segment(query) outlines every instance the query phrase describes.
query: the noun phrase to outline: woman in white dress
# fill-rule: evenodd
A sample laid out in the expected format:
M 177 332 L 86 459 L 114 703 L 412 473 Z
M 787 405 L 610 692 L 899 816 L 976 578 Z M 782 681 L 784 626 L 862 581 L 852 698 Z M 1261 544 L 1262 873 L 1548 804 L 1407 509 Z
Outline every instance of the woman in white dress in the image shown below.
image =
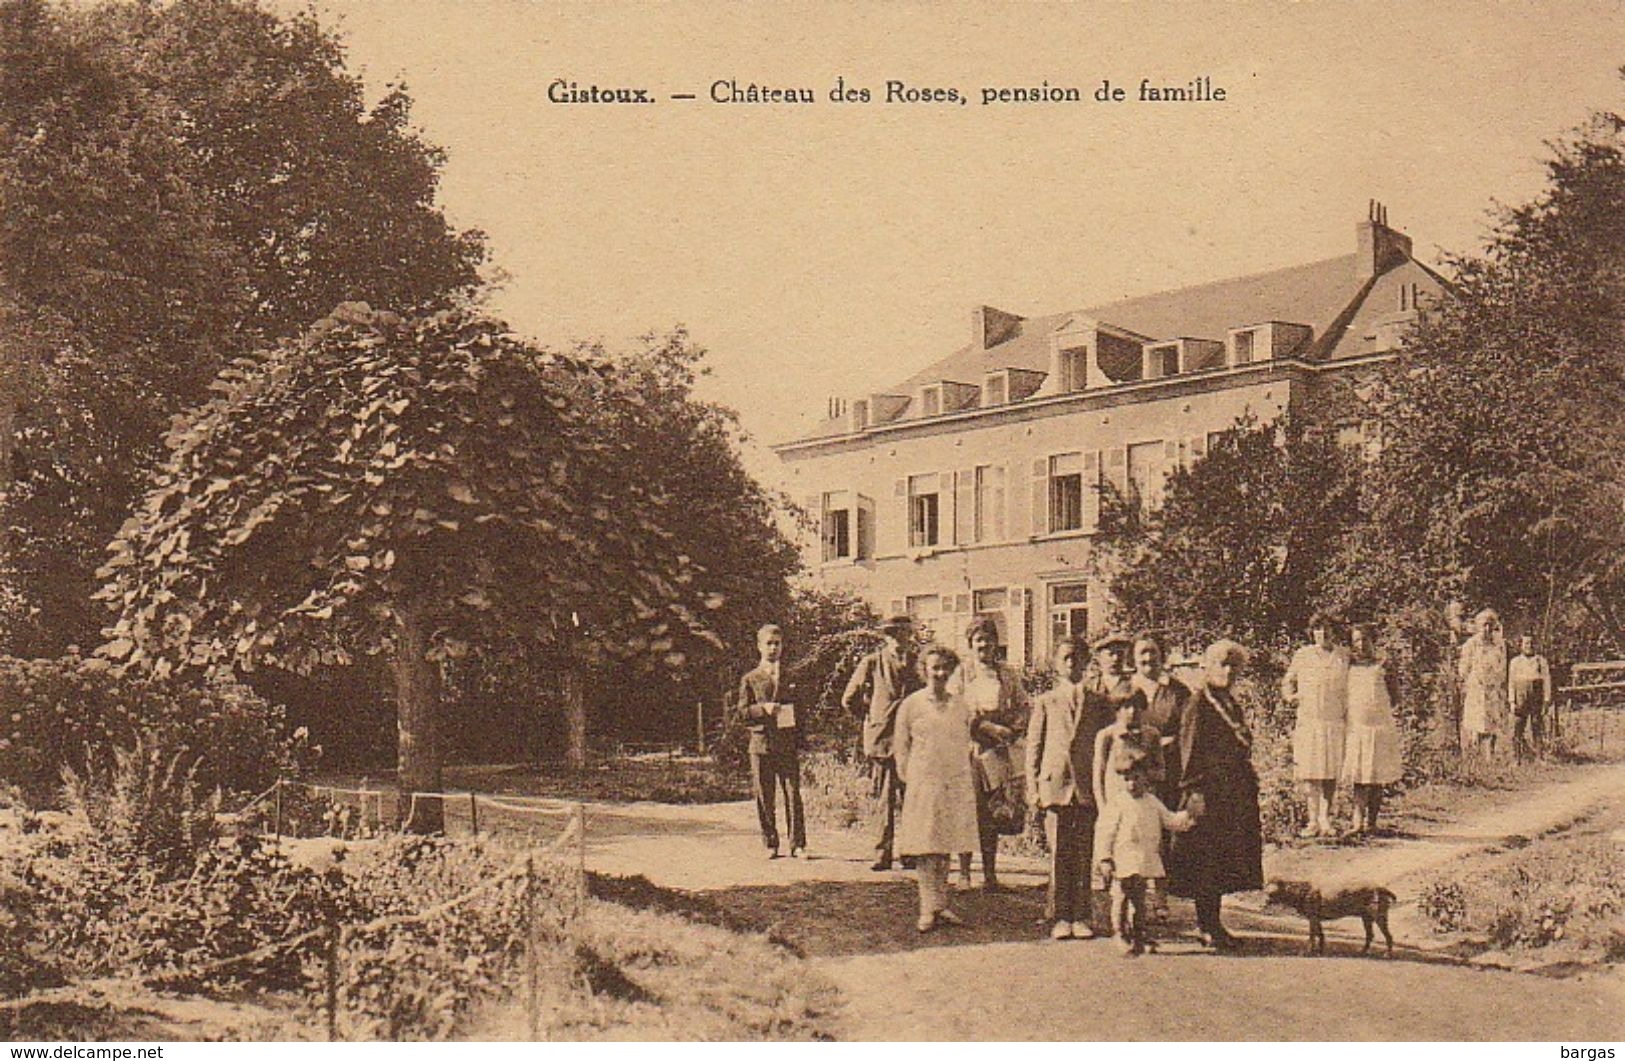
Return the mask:
M 1282 697 L 1297 708 L 1292 740 L 1294 779 L 1305 784 L 1309 796 L 1308 821 L 1300 837 L 1332 836 L 1336 834 L 1329 815 L 1343 758 L 1347 709 L 1348 653 L 1331 641 L 1331 621 L 1319 613 L 1309 621 L 1312 643 L 1296 650 L 1282 682 Z
M 933 645 L 921 657 L 928 685 L 905 699 L 898 709 L 893 746 L 897 769 L 905 787 L 903 804 L 897 827 L 896 842 L 898 854 L 915 859 L 920 901 L 919 931 L 926 933 L 941 923 L 960 924 L 960 918 L 948 907 L 948 871 L 951 856 L 977 847 L 978 837 L 974 784 L 968 746 L 971 740 L 971 718 L 964 700 L 948 688 L 959 659 L 951 649 Z
M 1463 750 L 1493 757 L 1497 739 L 1507 713 L 1507 684 L 1508 662 L 1498 614 L 1492 609 L 1484 609 L 1475 617 L 1475 633 L 1461 646 L 1458 673 L 1463 689 L 1463 706 L 1461 722 Z
M 1025 730 L 1029 708 L 1019 675 L 999 658 L 1000 641 L 996 624 L 989 618 L 980 618 L 970 626 L 966 636 L 972 657 L 957 673 L 952 684 L 965 701 L 971 720 L 973 772 L 984 891 L 992 893 L 1000 890 L 996 867 L 999 834 L 995 818 L 994 802 L 1005 799 L 1024 812 L 1025 800 L 1015 744 Z M 969 852 L 960 853 L 961 887 L 969 888 L 971 881 Z M 1012 785 L 1017 791 L 1010 795 Z
M 1353 831 L 1358 834 L 1375 832 L 1384 786 L 1399 781 L 1403 771 L 1400 736 L 1393 716 L 1398 694 L 1394 677 L 1376 656 L 1373 638 L 1367 624 L 1356 624 L 1350 628 L 1350 664 L 1348 674 L 1348 723 L 1341 780 L 1353 785 L 1356 821 Z

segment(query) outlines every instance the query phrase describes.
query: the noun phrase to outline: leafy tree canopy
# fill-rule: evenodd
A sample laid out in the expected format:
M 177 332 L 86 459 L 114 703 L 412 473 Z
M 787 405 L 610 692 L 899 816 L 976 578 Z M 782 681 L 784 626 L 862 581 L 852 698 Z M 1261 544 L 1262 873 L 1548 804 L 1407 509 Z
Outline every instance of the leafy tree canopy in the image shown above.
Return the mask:
M 1625 359 L 1625 118 L 1603 113 L 1552 146 L 1546 189 L 1529 205 L 1500 209 L 1492 235 L 1482 253 L 1452 258 L 1453 296 L 1427 313 L 1377 395 L 1377 412 L 1384 422 L 1385 446 L 1368 491 L 1369 524 L 1355 550 L 1396 559 L 1412 573 L 1412 596 L 1434 587 L 1538 623 L 1566 604 L 1585 608 L 1625 651 L 1625 616 L 1616 605 L 1625 584 Z
M 606 407 L 646 408 L 646 398 L 603 364 L 535 350 L 492 321 L 457 310 L 405 320 L 349 303 L 298 339 L 223 370 L 212 401 L 174 427 L 156 483 L 112 543 L 101 596 L 119 613 L 102 655 L 162 671 L 275 662 L 298 669 L 347 659 L 353 653 L 396 653 L 404 625 L 419 623 L 427 633 L 427 659 L 461 658 L 473 650 L 599 659 L 618 654 L 653 655 L 672 667 L 684 663 L 679 637 L 717 641 L 703 617 L 724 603 L 692 556 L 681 550 L 689 502 L 640 474 L 649 456 L 599 411 Z
M 1130 628 L 1161 631 L 1171 642 L 1195 648 L 1222 636 L 1237 637 L 1255 646 L 1286 643 L 1300 634 L 1313 606 L 1312 590 L 1321 578 L 1340 531 L 1353 518 L 1357 493 L 1349 460 L 1330 440 L 1305 434 L 1294 423 L 1262 424 L 1248 417 L 1220 437 L 1202 460 L 1171 474 L 1162 504 L 1147 508 L 1105 485 L 1096 564 L 1108 579 L 1120 623 Z
M 53 654 L 69 641 L 93 636 L 98 622 L 87 602 L 100 549 L 129 512 L 142 473 L 156 460 L 169 417 L 201 399 L 216 370 L 232 358 L 306 326 L 345 298 L 405 307 L 441 307 L 473 290 L 485 251 L 480 233 L 453 231 L 434 203 L 442 155 L 412 131 L 407 90 L 396 85 L 369 108 L 359 81 L 346 71 L 339 39 L 306 15 L 283 19 L 250 0 L 185 0 L 58 6 L 39 0 L 0 0 L 0 441 L 0 472 L 12 594 L 34 618 L 0 631 L 15 653 Z

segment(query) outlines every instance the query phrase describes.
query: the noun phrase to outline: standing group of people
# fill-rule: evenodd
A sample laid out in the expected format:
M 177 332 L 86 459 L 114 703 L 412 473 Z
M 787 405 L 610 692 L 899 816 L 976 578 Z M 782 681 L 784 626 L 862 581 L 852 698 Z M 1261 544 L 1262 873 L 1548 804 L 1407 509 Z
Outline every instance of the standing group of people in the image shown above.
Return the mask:
M 1219 918 L 1223 895 L 1263 887 L 1258 780 L 1251 763 L 1252 732 L 1231 688 L 1250 660 L 1243 645 L 1222 639 L 1207 648 L 1193 683 L 1171 678 L 1162 644 L 1151 636 L 1062 641 L 1052 660 L 1056 684 L 1029 703 L 1018 674 L 1002 660 L 997 625 L 981 619 L 968 629 L 969 661 L 947 646 L 931 644 L 916 658 L 912 620 L 899 615 L 882 624 L 883 645 L 861 659 L 842 695 L 843 708 L 862 717 L 862 742 L 880 811 L 873 870 L 889 871 L 898 860 L 918 874 L 921 932 L 961 921 L 949 903 L 949 876 L 957 855 L 962 885 L 969 887 L 972 853 L 980 851 L 984 890 L 997 892 L 997 838 L 1023 829 L 1028 804 L 1042 815 L 1052 862 L 1045 909 L 1052 939 L 1117 934 L 1127 954 L 1139 953 L 1150 943 L 1148 911 L 1170 894 L 1193 899 L 1201 940 L 1217 950 L 1236 945 Z M 1309 642 L 1294 653 L 1282 682 L 1282 697 L 1297 709 L 1292 738 L 1294 776 L 1308 791 L 1305 837 L 1337 835 L 1331 811 L 1338 784 L 1353 786 L 1356 833 L 1375 830 L 1384 787 L 1399 780 L 1403 770 L 1395 678 L 1378 657 L 1371 627 L 1353 623 L 1343 646 L 1331 618 L 1319 614 L 1309 622 Z M 786 839 L 777 830 L 777 805 L 784 804 L 790 855 L 805 855 L 807 843 L 799 779 L 796 691 L 780 669 L 783 632 L 769 624 L 758 632 L 759 665 L 741 679 L 738 708 L 749 730 L 752 784 L 769 858 L 780 857 Z M 1511 693 L 1521 748 L 1526 720 L 1541 741 L 1540 714 L 1552 696 L 1549 670 L 1526 635 L 1518 657 L 1508 662 L 1494 611 L 1484 611 L 1461 652 L 1459 670 L 1465 691 L 1462 726 L 1467 747 L 1492 747 Z
M 1509 660 L 1499 616 L 1493 609 L 1484 609 L 1473 619 L 1473 632 L 1461 646 L 1458 662 L 1458 677 L 1462 686 L 1461 738 L 1463 751 L 1485 757 L 1494 757 L 1499 735 L 1506 730 L 1511 715 L 1514 754 L 1521 759 L 1544 747 L 1545 739 L 1545 719 L 1554 695 L 1548 660 L 1536 652 L 1533 636 L 1526 633 L 1520 637 L 1519 652 Z
M 914 667 L 911 623 L 900 616 L 884 624 L 885 645 L 859 662 L 842 702 L 864 714 L 864 750 L 871 762 L 882 813 L 874 869 L 887 870 L 899 856 L 918 873 L 921 932 L 961 921 L 949 904 L 948 878 L 955 855 L 968 882 L 969 851 L 982 851 L 985 890 L 997 891 L 996 838 L 1008 826 L 1012 787 L 1042 813 L 1052 861 L 1045 909 L 1052 939 L 1090 938 L 1116 931 L 1127 954 L 1141 953 L 1150 942 L 1148 908 L 1165 890 L 1195 900 L 1201 939 L 1218 950 L 1235 946 L 1218 915 L 1223 894 L 1263 887 L 1257 779 L 1250 762 L 1251 732 L 1229 689 L 1248 659 L 1245 649 L 1231 641 L 1219 641 L 1204 654 L 1201 681 L 1194 690 L 1166 674 L 1163 647 L 1154 639 L 1105 636 L 1090 646 L 1070 639 L 1059 646 L 1053 661 L 1057 683 L 1027 707 L 1018 676 L 999 660 L 997 628 L 990 622 L 975 623 L 967 635 L 973 659 L 963 667 L 954 649 L 932 644 Z M 1012 748 L 1025 732 L 1025 755 L 1017 771 Z M 1125 655 L 1132 649 L 1134 672 L 1125 674 Z
M 1339 782 L 1354 789 L 1355 819 L 1352 833 L 1375 832 L 1384 787 L 1400 780 L 1403 770 L 1400 734 L 1394 717 L 1399 695 L 1394 676 L 1377 657 L 1371 628 L 1359 622 L 1350 626 L 1347 648 L 1336 642 L 1333 621 L 1318 613 L 1309 622 L 1310 643 L 1295 651 L 1282 682 L 1283 699 L 1297 708 L 1292 740 L 1294 778 L 1307 788 L 1308 820 L 1299 835 L 1306 838 L 1339 834 L 1330 814 Z

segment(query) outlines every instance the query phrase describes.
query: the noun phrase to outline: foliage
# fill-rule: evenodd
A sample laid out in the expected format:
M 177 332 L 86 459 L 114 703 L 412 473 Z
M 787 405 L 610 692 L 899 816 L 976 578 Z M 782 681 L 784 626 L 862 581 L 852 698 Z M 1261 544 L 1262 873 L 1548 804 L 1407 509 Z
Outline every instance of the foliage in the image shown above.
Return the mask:
M 1467 931 L 1502 949 L 1532 951 L 1561 948 L 1571 960 L 1617 961 L 1625 948 L 1620 919 L 1625 912 L 1625 855 L 1613 834 L 1621 817 L 1616 809 L 1597 820 L 1582 823 L 1571 831 L 1538 839 L 1522 849 L 1478 859 L 1479 864 L 1457 866 L 1425 885 L 1421 907 L 1438 931 Z
M 1288 645 L 1302 630 L 1313 606 L 1313 594 L 1340 530 L 1353 519 L 1357 494 L 1349 460 L 1326 438 L 1308 435 L 1292 422 L 1262 425 L 1247 417 L 1219 438 L 1204 458 L 1171 474 L 1162 503 L 1148 509 L 1105 486 L 1096 565 L 1109 579 L 1119 626 L 1161 631 L 1170 643 L 1196 649 L 1220 637 L 1234 637 L 1254 648 Z
M 111 862 L 149 867 L 163 881 L 192 865 L 202 850 L 213 845 L 217 835 L 216 817 L 222 800 L 218 791 L 205 795 L 196 784 L 199 761 L 184 748 L 169 747 L 149 730 L 139 733 L 133 746 L 104 748 L 102 756 L 91 754 L 82 774 L 68 765 L 63 769 L 67 810 L 82 815 L 102 852 Z
M 1611 638 L 1614 653 L 1625 649 L 1625 619 L 1616 608 L 1625 586 L 1625 523 L 1619 518 L 1625 503 L 1625 428 L 1618 413 L 1625 396 L 1625 117 L 1605 112 L 1552 145 L 1545 189 L 1530 204 L 1498 209 L 1488 243 L 1480 253 L 1451 258 L 1452 296 L 1426 314 L 1372 402 L 1384 425 L 1384 447 L 1364 502 L 1371 518 L 1358 543 L 1371 579 L 1398 584 L 1384 591 L 1389 600 L 1423 600 L 1430 586 L 1480 605 L 1495 605 L 1514 622 L 1545 635 L 1564 609 L 1584 609 L 1592 631 Z M 1574 647 L 1582 657 L 1599 647 L 1581 637 Z
M 699 617 L 723 601 L 699 585 L 693 558 L 669 548 L 683 503 L 642 483 L 635 447 L 603 429 L 591 411 L 602 403 L 635 399 L 602 367 L 530 348 L 496 322 L 458 310 L 408 320 L 348 305 L 296 341 L 223 371 L 217 397 L 171 431 L 169 456 L 154 488 L 111 546 L 103 596 L 120 615 L 101 655 L 158 672 L 273 661 L 299 669 L 393 648 L 405 620 L 429 632 L 429 659 L 461 658 L 475 646 L 497 654 L 517 647 L 593 658 L 650 655 L 681 666 L 676 631 L 714 639 Z
M 50 804 L 56 799 L 65 767 L 83 774 L 98 767 L 86 758 L 93 748 L 131 748 L 143 733 L 175 752 L 184 749 L 192 759 L 186 770 L 206 792 L 218 788 L 231 792 L 263 790 L 279 776 L 303 773 L 318 755 L 302 731 L 287 732 L 281 709 L 264 701 L 243 685 L 228 681 L 188 685 L 117 673 L 106 662 L 70 656 L 59 660 L 19 660 L 0 656 L 0 702 L 8 706 L 8 714 L 0 718 L 0 778 L 13 783 L 32 805 Z
M 14 653 L 53 654 L 95 635 L 99 622 L 87 602 L 99 550 L 126 516 L 170 416 L 200 398 L 217 368 L 231 358 L 304 326 L 346 297 L 405 307 L 442 304 L 471 292 L 485 251 L 480 233 L 452 231 L 433 202 L 443 156 L 411 130 L 409 96 L 395 85 L 369 108 L 361 81 L 345 70 L 342 45 L 309 14 L 277 17 L 252 0 L 182 0 L 172 3 L 106 2 L 93 7 L 7 0 L 0 8 L 0 310 L 6 372 L 0 383 L 0 483 L 10 482 L 3 514 L 13 540 L 12 590 L 25 599 L 0 632 Z

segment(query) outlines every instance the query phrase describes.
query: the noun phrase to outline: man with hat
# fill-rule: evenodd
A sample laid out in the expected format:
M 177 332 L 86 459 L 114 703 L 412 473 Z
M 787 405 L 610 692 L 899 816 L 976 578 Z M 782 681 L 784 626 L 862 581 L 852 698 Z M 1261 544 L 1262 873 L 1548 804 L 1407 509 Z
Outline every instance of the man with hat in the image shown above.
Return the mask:
M 876 845 L 875 872 L 891 869 L 896 822 L 903 795 L 903 785 L 898 774 L 893 751 L 893 740 L 897 711 L 903 699 L 924 685 L 915 665 L 912 620 L 906 616 L 892 616 L 879 629 L 885 640 L 883 647 L 862 657 L 842 696 L 842 706 L 850 713 L 864 712 L 862 748 L 870 764 L 875 798 L 882 800 L 881 829 Z

